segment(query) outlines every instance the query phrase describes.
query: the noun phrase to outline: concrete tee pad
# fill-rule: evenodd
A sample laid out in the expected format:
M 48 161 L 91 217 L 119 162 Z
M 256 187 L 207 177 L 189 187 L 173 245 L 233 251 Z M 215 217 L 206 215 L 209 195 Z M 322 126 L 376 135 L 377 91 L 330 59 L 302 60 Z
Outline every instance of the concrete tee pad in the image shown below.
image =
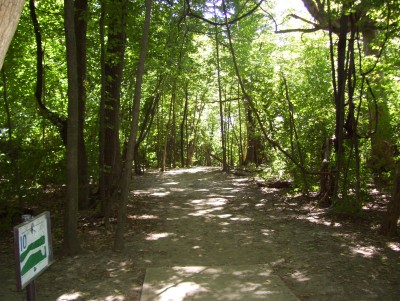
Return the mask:
M 203 266 L 181 267 L 167 267 L 147 268 L 140 301 L 176 301 L 199 300 L 207 301 L 218 300 L 239 300 L 246 301 L 259 300 L 282 301 L 298 301 L 297 297 L 290 291 L 279 277 L 271 274 L 271 268 L 267 265 L 242 265 L 238 266 L 227 266 L 207 267 Z

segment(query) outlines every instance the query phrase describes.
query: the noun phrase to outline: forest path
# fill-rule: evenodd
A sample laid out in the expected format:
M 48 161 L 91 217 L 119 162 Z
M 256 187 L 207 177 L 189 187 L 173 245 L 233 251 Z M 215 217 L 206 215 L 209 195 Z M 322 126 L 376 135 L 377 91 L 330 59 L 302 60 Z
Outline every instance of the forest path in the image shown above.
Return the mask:
M 183 170 L 173 170 L 162 173 L 149 173 L 142 177 L 136 177 L 133 182 L 135 198 L 133 205 L 132 234 L 126 244 L 131 247 L 134 257 L 146 262 L 146 267 L 247 265 L 268 264 L 274 270 L 274 274 L 279 275 L 300 300 L 400 300 L 400 275 L 399 244 L 382 240 L 362 225 L 355 227 L 351 223 L 345 224 L 326 219 L 323 210 L 310 210 L 307 204 L 303 205 L 292 200 L 285 201 L 285 191 L 273 189 L 259 189 L 250 178 L 240 177 L 225 173 L 213 168 L 195 168 Z M 140 228 L 142 232 L 136 232 Z
M 83 243 L 88 253 L 72 258 L 60 258 L 56 256 L 56 262 L 37 281 L 39 300 L 76 301 L 116 301 L 139 300 L 146 269 L 151 268 L 181 266 L 219 266 L 268 265 L 272 270 L 273 274 L 279 276 L 300 300 L 400 300 L 400 244 L 398 240 L 387 240 L 379 236 L 364 223 L 337 221 L 327 218 L 324 210 L 310 210 L 308 202 L 286 198 L 283 190 L 266 189 L 262 190 L 253 183 L 252 178 L 238 177 L 215 168 L 194 168 L 168 171 L 163 173 L 151 171 L 142 176 L 134 176 L 132 183 L 132 197 L 128 210 L 128 228 L 125 238 L 126 250 L 122 253 L 110 252 L 113 232 L 106 234 L 99 221 L 89 217 L 81 217 L 81 226 Z M 0 300 L 24 300 L 26 295 L 15 291 L 12 277 L 13 264 L 0 262 Z M 3 252 L 9 260 L 12 254 Z

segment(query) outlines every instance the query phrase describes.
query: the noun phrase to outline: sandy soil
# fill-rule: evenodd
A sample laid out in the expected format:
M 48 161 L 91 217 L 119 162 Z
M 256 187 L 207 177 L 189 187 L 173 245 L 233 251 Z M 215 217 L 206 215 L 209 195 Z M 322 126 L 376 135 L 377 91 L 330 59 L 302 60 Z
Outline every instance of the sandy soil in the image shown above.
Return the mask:
M 54 212 L 55 263 L 36 280 L 38 300 L 71 300 L 114 301 L 139 300 L 146 268 L 169 266 L 209 266 L 268 264 L 300 300 L 400 300 L 400 239 L 385 239 L 376 233 L 376 220 L 372 217 L 357 221 L 329 217 L 326 211 L 314 208 L 312 203 L 303 199 L 287 198 L 285 190 L 258 188 L 252 178 L 223 173 L 214 168 L 194 168 L 183 170 L 174 170 L 163 173 L 149 172 L 142 176 L 135 176 L 132 181 L 133 197 L 129 207 L 129 226 L 126 236 L 126 250 L 120 254 L 110 251 L 112 244 L 112 232 L 105 231 L 102 220 L 94 217 L 89 213 L 83 213 L 80 222 L 80 230 L 85 253 L 74 258 L 61 256 L 59 236 L 61 223 L 57 218 L 60 212 Z M 0 300 L 26 300 L 25 292 L 16 292 L 12 238 L 11 233 L 0 238 Z

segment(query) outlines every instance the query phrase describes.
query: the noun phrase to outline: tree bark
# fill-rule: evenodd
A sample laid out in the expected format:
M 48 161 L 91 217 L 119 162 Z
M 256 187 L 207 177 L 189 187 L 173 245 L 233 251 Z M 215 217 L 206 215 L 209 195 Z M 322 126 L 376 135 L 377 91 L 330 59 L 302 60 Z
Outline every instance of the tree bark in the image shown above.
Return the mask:
M 222 93 L 220 69 L 220 57 L 219 46 L 218 29 L 216 25 L 215 28 L 215 32 L 216 54 L 217 71 L 218 93 L 219 102 L 220 124 L 221 145 L 222 149 L 222 159 L 223 171 L 228 171 L 228 168 L 226 152 L 226 140 L 224 116 L 222 98 Z M 214 12 L 216 15 L 215 10 L 215 5 L 214 8 Z
M 347 34 L 348 30 L 347 26 L 348 22 L 348 17 L 346 14 L 346 7 L 343 5 L 341 12 L 339 37 L 337 49 L 337 87 L 335 91 L 335 109 L 336 113 L 335 134 L 334 146 L 336 155 L 335 170 L 336 174 L 334 180 L 333 198 L 336 198 L 339 191 L 339 184 L 340 176 L 343 170 L 344 152 L 343 144 L 344 136 L 344 128 L 345 98 L 346 78 L 347 76 L 345 60 L 346 62 L 346 56 Z M 333 65 L 332 70 L 335 68 Z
M 148 134 L 153 123 L 154 118 L 161 94 L 157 91 L 159 83 L 155 92 L 156 93 L 151 99 L 148 104 L 144 106 L 146 110 L 145 116 L 141 126 L 140 133 L 135 144 L 134 154 L 134 158 L 135 174 L 142 174 L 140 158 L 139 153 L 140 144 L 144 141 Z
M 100 58 L 101 80 L 101 91 L 99 109 L 99 184 L 99 193 L 101 208 L 103 214 L 106 217 L 105 222 L 106 229 L 109 227 L 109 221 L 106 215 L 108 214 L 107 209 L 106 193 L 105 174 L 104 175 L 105 167 L 105 88 L 106 84 L 105 69 L 105 20 L 106 4 L 106 0 L 101 0 L 100 3 L 99 33 L 100 43 Z
M 107 218 L 109 216 L 111 203 L 116 193 L 121 170 L 121 161 L 119 131 L 120 127 L 120 99 L 124 60 L 126 37 L 125 31 L 126 23 L 126 6 L 127 0 L 114 0 L 109 3 L 112 8 L 106 10 L 111 12 L 108 17 L 108 32 L 107 47 L 105 54 L 104 78 L 102 80 L 104 84 L 104 102 L 99 116 L 103 116 L 103 125 L 101 128 L 104 132 L 99 134 L 103 139 L 100 146 L 102 150 L 103 164 L 100 168 L 101 172 L 100 179 L 101 185 L 99 189 L 104 190 L 99 193 L 104 196 L 103 201 L 103 212 Z
M 395 177 L 394 182 L 394 188 L 393 193 L 386 212 L 384 219 L 381 224 L 381 228 L 380 230 L 383 235 L 390 236 L 394 236 L 398 234 L 398 226 L 397 226 L 400 215 L 400 160 L 396 165 Z
M 74 16 L 77 53 L 77 57 L 78 87 L 78 160 L 79 176 L 78 174 L 79 185 L 79 207 L 82 209 L 86 209 L 90 206 L 89 201 L 89 191 L 88 168 L 88 162 L 84 136 L 85 109 L 86 105 L 86 90 L 85 86 L 87 66 L 86 45 L 87 20 L 88 8 L 88 0 L 75 0 L 75 16 Z
M 168 144 L 170 129 L 171 120 L 172 110 L 174 100 L 172 96 L 171 98 L 167 124 L 165 130 L 164 139 L 164 143 L 162 157 L 161 166 L 161 170 L 163 173 L 166 169 L 167 158 L 168 150 Z
M 78 89 L 77 56 L 74 23 L 74 4 L 73 0 L 64 0 L 64 9 L 67 62 L 68 84 L 68 120 L 67 143 L 67 198 L 65 211 L 64 230 L 64 251 L 69 255 L 74 255 L 80 252 L 81 248 L 79 243 L 77 230 L 78 220 L 78 201 L 79 195 L 78 166 L 78 134 L 79 128 L 78 124 L 79 118 Z
M 150 27 L 151 22 L 152 0 L 146 0 L 145 3 L 146 8 L 145 19 L 143 30 L 138 66 L 137 67 L 135 88 L 134 99 L 134 103 L 132 113 L 132 118 L 130 128 L 130 132 L 121 181 L 121 191 L 120 204 L 118 212 L 118 220 L 115 238 L 114 249 L 117 250 L 122 250 L 124 246 L 124 236 L 126 225 L 126 215 L 131 175 L 132 171 L 132 164 L 134 156 L 134 148 L 136 141 L 138 130 L 138 124 L 140 108 L 140 104 L 142 85 L 145 63 L 148 46 Z
M 3 65 L 4 59 L 17 27 L 19 20 L 25 1 L 26 0 L 16 0 L 12 1 L 8 0 L 0 0 L 0 71 Z
M 11 119 L 11 112 L 9 103 L 8 99 L 7 82 L 6 74 L 4 68 L 1 70 L 3 86 L 3 96 L 6 114 L 7 119 L 8 135 L 8 153 L 11 159 L 12 166 L 14 171 L 14 181 L 13 185 L 16 189 L 16 194 L 18 197 L 18 202 L 20 207 L 22 208 L 24 204 L 23 203 L 22 192 L 20 188 L 21 184 L 20 172 L 18 162 L 18 154 L 17 150 L 14 145 L 13 134 L 13 129 Z
M 36 80 L 35 97 L 37 105 L 39 110 L 39 114 L 44 118 L 50 121 L 58 130 L 60 134 L 62 140 L 65 146 L 67 146 L 67 120 L 58 114 L 52 111 L 44 105 L 42 98 L 43 92 L 43 71 L 44 67 L 43 64 L 43 60 L 44 52 L 42 46 L 42 39 L 40 25 L 38 21 L 36 13 L 35 0 L 29 0 L 30 13 L 31 19 L 33 24 L 36 42 Z
M 180 126 L 180 145 L 181 151 L 180 149 L 181 155 L 181 166 L 182 168 L 185 167 L 185 124 L 187 124 L 188 103 L 189 99 L 188 90 L 188 82 L 186 82 L 185 89 L 185 99 L 183 115 L 182 120 Z

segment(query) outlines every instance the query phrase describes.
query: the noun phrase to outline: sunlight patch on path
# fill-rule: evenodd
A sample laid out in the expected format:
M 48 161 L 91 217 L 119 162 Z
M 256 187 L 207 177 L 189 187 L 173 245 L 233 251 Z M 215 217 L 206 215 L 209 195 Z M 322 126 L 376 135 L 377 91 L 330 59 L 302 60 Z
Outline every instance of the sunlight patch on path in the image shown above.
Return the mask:
M 192 200 L 187 203 L 193 206 L 195 211 L 187 215 L 199 217 L 200 216 L 209 216 L 207 215 L 214 216 L 210 214 L 212 213 L 224 210 L 224 206 L 228 203 L 228 200 L 224 198 L 217 197 L 213 198 L 199 199 Z
M 242 300 L 251 301 L 255 300 L 286 301 L 295 301 L 299 299 L 289 290 L 278 276 L 271 275 L 272 271 L 268 265 L 262 264 L 260 265 L 222 266 L 211 267 L 201 266 L 147 268 L 140 301 L 163 301 L 172 300 L 176 301 L 195 300 L 201 300 L 205 301 L 216 300 Z
M 176 235 L 172 233 L 163 232 L 165 233 L 150 233 L 146 238 L 146 240 L 154 240 L 152 241 L 157 240 L 162 238 L 166 238 L 168 237 Z
M 64 294 L 58 298 L 57 297 L 57 301 L 69 301 L 76 300 L 82 297 L 82 294 L 79 292 L 73 292 L 75 293 L 65 294 Z
M 392 250 L 398 252 L 400 252 L 400 243 L 390 242 L 386 244 L 388 245 L 387 246 Z
M 191 173 L 208 172 L 218 170 L 217 168 L 203 167 L 193 167 L 191 168 L 181 169 L 177 169 L 169 170 L 164 172 L 165 175 L 177 175 L 187 173 Z
M 354 247 L 350 247 L 350 249 L 353 255 L 360 255 L 365 258 L 372 258 L 380 253 L 382 250 L 374 246 L 362 246 L 358 245 Z

